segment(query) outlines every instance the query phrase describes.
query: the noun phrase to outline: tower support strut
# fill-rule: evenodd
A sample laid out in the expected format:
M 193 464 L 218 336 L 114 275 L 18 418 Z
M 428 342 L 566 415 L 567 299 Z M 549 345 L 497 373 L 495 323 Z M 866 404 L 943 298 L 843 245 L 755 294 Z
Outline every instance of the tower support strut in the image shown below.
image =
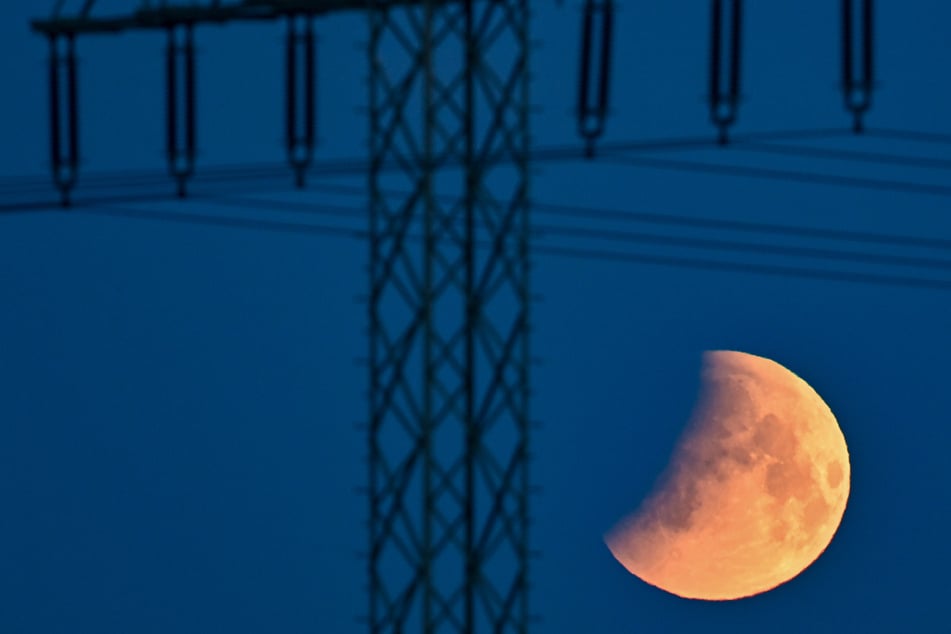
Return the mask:
M 370 632 L 524 633 L 528 627 L 529 263 L 528 0 L 394 3 L 377 0 L 370 6 L 370 252 L 369 615 Z

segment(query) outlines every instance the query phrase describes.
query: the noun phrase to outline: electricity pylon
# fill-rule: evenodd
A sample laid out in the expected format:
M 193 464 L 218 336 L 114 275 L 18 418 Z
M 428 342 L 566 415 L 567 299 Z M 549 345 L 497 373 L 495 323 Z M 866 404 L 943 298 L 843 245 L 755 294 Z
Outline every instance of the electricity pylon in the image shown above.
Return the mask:
M 235 20 L 287 20 L 285 97 L 286 151 L 298 186 L 303 186 L 315 144 L 315 16 L 341 11 L 365 11 L 369 17 L 370 98 L 369 409 L 369 623 L 371 632 L 524 632 L 528 626 L 529 362 L 529 250 L 528 1 L 524 0 L 209 0 L 202 2 L 142 2 L 130 13 L 99 18 L 92 12 L 95 0 L 83 0 L 78 13 L 66 15 L 59 0 L 50 18 L 34 21 L 32 27 L 50 40 L 50 154 L 54 181 L 66 205 L 76 184 L 80 161 L 76 40 L 79 35 L 149 29 L 166 31 L 166 149 L 170 172 L 182 197 L 196 166 L 195 28 Z M 585 0 L 577 117 L 590 157 L 608 114 L 614 3 L 610 0 Z M 736 119 L 741 95 L 742 0 L 711 0 L 709 107 L 722 144 Z M 861 132 L 874 87 L 873 0 L 842 0 L 842 90 L 856 132 Z
M 370 249 L 370 485 L 369 620 L 371 632 L 526 632 L 528 623 L 529 259 L 528 0 L 465 2 L 370 2 L 370 73 L 371 226 Z
M 181 197 L 194 170 L 196 128 L 194 31 L 198 25 L 236 20 L 287 20 L 286 119 L 288 158 L 300 187 L 314 146 L 314 37 L 310 26 L 313 16 L 344 10 L 367 11 L 370 24 L 370 264 L 369 327 L 370 354 L 369 497 L 370 502 L 369 621 L 371 632 L 524 632 L 527 627 L 529 373 L 528 0 L 243 0 L 239 2 L 142 2 L 130 13 L 97 18 L 93 0 L 85 0 L 77 14 L 65 14 L 60 1 L 49 19 L 34 21 L 33 28 L 47 36 L 51 45 L 50 106 L 54 180 L 67 205 L 79 164 L 75 40 L 76 35 L 150 29 L 167 31 L 166 116 L 168 162 Z M 67 101 L 60 99 L 65 76 Z

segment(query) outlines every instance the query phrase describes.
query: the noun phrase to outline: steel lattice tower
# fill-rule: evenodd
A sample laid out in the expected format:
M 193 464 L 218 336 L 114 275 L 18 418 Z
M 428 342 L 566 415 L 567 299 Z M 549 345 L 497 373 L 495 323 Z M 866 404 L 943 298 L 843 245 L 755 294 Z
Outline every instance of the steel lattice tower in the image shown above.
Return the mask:
M 180 197 L 187 197 L 196 166 L 198 129 L 195 31 L 201 26 L 236 21 L 285 21 L 283 109 L 286 153 L 296 187 L 304 188 L 316 145 L 317 64 L 314 19 L 345 11 L 367 12 L 370 26 L 369 309 L 369 624 L 371 632 L 526 632 L 528 624 L 529 252 L 528 0 L 128 0 L 125 13 L 94 14 L 95 0 L 81 0 L 76 11 L 65 11 L 65 0 L 56 0 L 51 16 L 31 21 L 31 28 L 48 40 L 50 167 L 62 206 L 71 203 L 81 164 L 77 39 L 81 36 L 148 30 L 166 33 L 164 98 L 167 166 Z M 586 156 L 593 159 L 609 115 L 615 0 L 584 0 L 576 117 Z M 742 102 L 743 0 L 710 0 L 708 107 L 720 144 L 727 144 Z M 862 133 L 876 87 L 874 0 L 840 0 L 842 94 L 855 133 Z M 764 169 L 749 176 L 840 184 L 856 179 Z M 735 270 L 745 264 L 647 256 L 639 261 Z M 771 268 L 770 273 L 823 278 L 823 270 Z M 882 278 L 886 282 L 945 287 L 938 279 Z M 597 251 L 551 246 L 547 252 L 596 257 Z M 841 272 L 839 279 L 870 282 L 875 276 Z M 638 259 L 634 254 L 603 252 L 611 260 Z M 907 190 L 928 185 L 895 182 Z M 627 235 L 657 244 L 654 236 Z M 564 148 L 556 148 L 548 157 L 565 156 Z
M 75 35 L 136 30 L 166 30 L 166 122 L 168 163 L 180 197 L 186 196 L 196 151 L 195 26 L 237 20 L 287 20 L 285 118 L 287 155 L 300 187 L 314 147 L 315 79 L 313 17 L 348 10 L 368 11 L 370 27 L 370 256 L 369 331 L 370 351 L 369 488 L 369 620 L 371 632 L 526 632 L 527 626 L 529 373 L 528 0 L 242 0 L 238 2 L 142 3 L 129 13 L 100 17 L 91 14 L 95 0 L 85 0 L 77 15 L 66 15 L 58 2 L 51 18 L 32 22 L 50 41 L 51 162 L 63 205 L 69 203 L 79 164 Z
M 370 247 L 369 622 L 371 632 L 523 632 L 527 631 L 529 377 L 528 0 L 441 2 L 431 0 L 418 3 L 370 2 L 370 75 L 371 228 Z

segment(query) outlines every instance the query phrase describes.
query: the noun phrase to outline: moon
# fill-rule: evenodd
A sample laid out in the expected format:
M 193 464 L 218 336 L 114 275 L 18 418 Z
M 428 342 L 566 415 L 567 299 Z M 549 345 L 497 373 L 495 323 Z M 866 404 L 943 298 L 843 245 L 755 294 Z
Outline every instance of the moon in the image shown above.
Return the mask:
M 850 489 L 850 461 L 845 439 L 831 409 L 805 381 L 773 360 L 736 351 L 711 351 L 704 353 L 700 397 L 691 418 L 653 492 L 604 537 L 609 550 L 628 571 L 650 584 L 686 599 L 733 600 L 765 592 L 797 576 L 820 556 L 832 539 L 842 519 Z

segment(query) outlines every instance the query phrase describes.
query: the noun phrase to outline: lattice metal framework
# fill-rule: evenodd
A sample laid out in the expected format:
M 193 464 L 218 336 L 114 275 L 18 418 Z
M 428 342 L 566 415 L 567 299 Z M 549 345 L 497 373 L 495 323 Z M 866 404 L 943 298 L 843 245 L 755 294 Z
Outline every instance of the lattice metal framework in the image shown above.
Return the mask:
M 529 366 L 528 135 L 528 0 L 453 3 L 428 1 L 413 5 L 371 2 L 370 141 L 371 146 L 370 345 L 369 527 L 370 627 L 371 632 L 526 632 L 528 623 Z

